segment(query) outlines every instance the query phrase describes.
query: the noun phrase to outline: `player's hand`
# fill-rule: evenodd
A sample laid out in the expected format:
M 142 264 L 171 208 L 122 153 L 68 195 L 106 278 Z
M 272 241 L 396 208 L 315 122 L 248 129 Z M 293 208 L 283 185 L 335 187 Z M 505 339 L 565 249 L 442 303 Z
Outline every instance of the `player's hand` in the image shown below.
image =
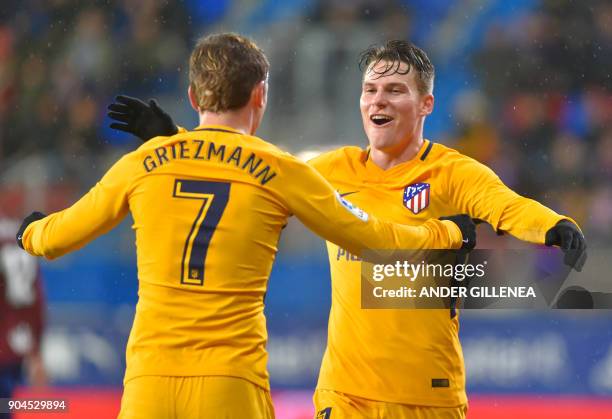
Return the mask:
M 449 220 L 453 222 L 460 228 L 462 235 L 463 239 L 463 243 L 461 249 L 471 251 L 476 245 L 476 226 L 472 219 L 469 215 L 465 214 L 459 214 L 457 215 L 441 217 L 440 216 L 440 220 Z
M 546 232 L 545 241 L 545 246 L 557 246 L 561 248 L 564 253 L 564 263 L 569 266 L 580 272 L 585 263 L 587 258 L 585 238 L 576 225 L 568 220 L 561 220 L 553 227 Z
M 115 98 L 115 102 L 108 106 L 108 111 L 107 115 L 112 119 L 119 122 L 111 123 L 110 128 L 130 133 L 138 137 L 144 142 L 156 136 L 170 136 L 177 133 L 178 129 L 171 116 L 161 109 L 155 99 L 150 99 L 148 104 L 136 98 L 120 95 Z
M 22 223 L 16 235 L 17 245 L 22 249 L 24 249 L 22 239 L 23 234 L 28 226 L 30 224 L 35 221 L 39 220 L 46 217 L 46 215 L 40 212 L 33 212 L 25 218 Z

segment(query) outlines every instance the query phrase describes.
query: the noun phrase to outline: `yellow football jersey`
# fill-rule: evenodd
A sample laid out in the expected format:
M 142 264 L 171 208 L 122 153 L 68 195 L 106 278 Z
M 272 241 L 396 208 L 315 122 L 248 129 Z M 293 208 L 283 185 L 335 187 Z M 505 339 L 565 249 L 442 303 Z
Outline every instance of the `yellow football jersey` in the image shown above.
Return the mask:
M 139 283 L 139 297 L 133 326 L 127 346 L 127 366 L 125 380 L 144 375 L 195 376 L 200 375 L 221 375 L 241 377 L 268 389 L 265 317 L 263 313 L 263 300 L 280 233 L 290 215 L 294 214 L 308 227 L 325 238 L 357 253 L 365 249 L 440 247 L 444 248 L 459 247 L 462 239 L 460 229 L 450 221 L 431 220 L 418 227 L 397 225 L 371 217 L 339 196 L 328 182 L 311 167 L 259 138 L 242 134 L 224 126 L 205 126 L 193 131 L 153 139 L 121 158 L 85 196 L 71 207 L 33 223 L 24 231 L 23 244 L 30 253 L 52 259 L 80 247 L 118 224 L 130 210 L 134 219 Z
M 329 320 L 327 347 L 322 361 L 317 390 L 331 390 L 373 400 L 428 406 L 458 406 L 466 403 L 464 362 L 458 335 L 459 325 L 457 315 L 452 320 L 447 310 L 361 309 L 360 287 L 356 285 L 360 277 L 361 265 L 349 250 L 327 242 L 332 282 L 332 303 Z M 546 231 L 564 218 L 535 201 L 520 196 L 505 186 L 489 168 L 447 147 L 426 140 L 415 158 L 386 170 L 379 168 L 368 157 L 368 152 L 356 147 L 346 147 L 320 155 L 309 162 L 340 192 L 361 208 L 386 220 L 416 225 L 429 218 L 464 213 L 488 222 L 497 230 L 503 230 L 521 239 L 543 244 Z

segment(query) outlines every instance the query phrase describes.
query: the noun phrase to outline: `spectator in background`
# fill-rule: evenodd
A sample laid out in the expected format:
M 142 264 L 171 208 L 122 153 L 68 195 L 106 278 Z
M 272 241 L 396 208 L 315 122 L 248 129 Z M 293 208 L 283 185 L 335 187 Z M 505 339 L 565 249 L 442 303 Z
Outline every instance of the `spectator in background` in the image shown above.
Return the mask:
M 145 94 L 175 96 L 181 85 L 182 57 L 186 55 L 192 35 L 220 22 L 242 31 L 246 27 L 233 19 L 245 10 L 264 10 L 249 25 L 268 43 L 275 69 L 270 75 L 272 84 L 284 87 L 270 92 L 270 111 L 278 117 L 265 122 L 263 129 L 286 141 L 295 151 L 308 146 L 296 132 L 307 131 L 324 145 L 332 140 L 349 142 L 361 134 L 354 87 L 360 77 L 351 60 L 363 46 L 384 38 L 421 37 L 424 46 L 436 41 L 429 28 L 441 28 L 453 15 L 450 3 L 439 0 L 345 0 L 298 2 L 263 2 L 261 9 L 253 2 L 246 3 L 213 0 L 176 2 L 124 0 L 92 4 L 70 0 L 48 2 L 4 0 L 0 16 L 0 167 L 18 166 L 12 178 L 20 181 L 33 165 L 45 170 L 44 183 L 71 183 L 75 192 L 96 180 L 107 161 L 114 161 L 122 140 L 103 130 L 101 109 L 109 100 L 108 91 L 123 91 L 133 95 Z M 601 236 L 609 244 L 610 238 L 602 233 L 593 216 L 608 207 L 610 173 L 605 155 L 612 125 L 612 76 L 612 6 L 608 0 L 594 0 L 587 2 L 541 0 L 522 13 L 509 11 L 501 18 L 492 20 L 455 65 L 459 70 L 471 59 L 474 64 L 471 75 L 484 92 L 486 117 L 475 126 L 472 122 L 454 128 L 449 117 L 429 125 L 446 133 L 439 138 L 458 139 L 457 149 L 490 165 L 508 185 L 521 190 L 550 205 L 557 205 L 559 196 L 569 208 L 573 194 L 564 194 L 565 184 L 575 184 L 586 206 L 585 234 Z M 568 134 L 577 137 L 576 149 L 588 150 L 575 161 L 586 180 L 573 178 L 565 169 L 551 184 L 550 174 L 558 170 L 560 150 L 554 143 Z M 473 148 L 477 138 L 490 138 L 497 137 L 497 153 L 491 153 L 492 147 Z M 170 112 L 189 119 L 188 106 L 169 108 Z M 295 20 L 287 20 L 283 7 L 297 8 Z M 40 159 L 28 165 L 21 164 L 24 155 L 35 155 Z M 449 79 L 440 74 L 439 86 L 449 86 Z M 274 15 L 285 25 L 273 29 Z M 460 26 L 456 35 L 464 35 L 470 26 Z
M 37 259 L 27 254 L 17 247 L 14 240 L 19 224 L 16 220 L 0 217 L 0 398 L 12 398 L 16 387 L 22 382 L 22 376 L 27 375 L 30 383 L 37 386 L 44 385 L 47 381 L 40 350 L 41 337 L 43 330 L 44 304 L 40 278 L 40 272 Z M 0 414 L 0 418 L 10 418 L 9 414 Z
M 187 53 L 192 27 L 185 4 L 156 1 L 134 1 L 128 0 L 94 5 L 74 0 L 63 0 L 55 2 L 16 2 L 11 6 L 5 4 L 0 14 L 0 165 L 12 158 L 37 151 L 53 161 L 57 171 L 66 178 L 95 164 L 87 158 L 94 152 L 107 149 L 98 132 L 101 126 L 102 115 L 94 112 L 109 100 L 105 93 L 117 85 L 157 92 L 177 86 L 183 57 Z
M 549 204 L 564 210 L 571 208 L 577 219 L 584 221 L 587 234 L 609 244 L 609 229 L 601 228 L 611 217 L 605 214 L 611 206 L 609 189 L 610 170 L 607 138 L 612 126 L 612 80 L 610 76 L 610 54 L 612 30 L 612 8 L 607 1 L 596 0 L 587 3 L 543 0 L 535 9 L 508 22 L 493 21 L 488 28 L 488 34 L 482 46 L 472 51 L 473 69 L 479 76 L 487 99 L 488 121 L 497 121 L 494 125 L 502 152 L 490 163 L 494 167 L 507 166 L 501 171 L 505 181 Z

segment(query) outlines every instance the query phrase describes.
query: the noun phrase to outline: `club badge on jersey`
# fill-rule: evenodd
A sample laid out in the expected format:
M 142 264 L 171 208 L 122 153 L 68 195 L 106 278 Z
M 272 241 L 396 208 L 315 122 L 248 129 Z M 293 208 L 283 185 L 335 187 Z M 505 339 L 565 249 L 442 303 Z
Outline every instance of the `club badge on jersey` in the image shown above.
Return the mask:
M 403 200 L 404 206 L 415 214 L 417 214 L 428 207 L 430 199 L 430 184 L 426 183 L 417 183 L 406 186 L 404 189 Z

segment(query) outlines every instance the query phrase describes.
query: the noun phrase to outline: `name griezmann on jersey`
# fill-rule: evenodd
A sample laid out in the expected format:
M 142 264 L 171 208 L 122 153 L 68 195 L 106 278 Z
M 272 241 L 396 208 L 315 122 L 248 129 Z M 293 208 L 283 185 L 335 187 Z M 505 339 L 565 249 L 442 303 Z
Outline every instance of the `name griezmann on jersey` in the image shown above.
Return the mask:
M 192 139 L 194 140 L 184 140 L 156 148 L 143 159 L 143 165 L 146 171 L 150 172 L 172 160 L 181 159 L 191 160 L 214 161 L 234 166 L 246 171 L 261 183 L 261 185 L 264 185 L 276 177 L 276 172 L 260 157 L 251 151 L 245 158 L 242 146 L 228 147 L 224 144 L 219 145 L 211 141 Z

